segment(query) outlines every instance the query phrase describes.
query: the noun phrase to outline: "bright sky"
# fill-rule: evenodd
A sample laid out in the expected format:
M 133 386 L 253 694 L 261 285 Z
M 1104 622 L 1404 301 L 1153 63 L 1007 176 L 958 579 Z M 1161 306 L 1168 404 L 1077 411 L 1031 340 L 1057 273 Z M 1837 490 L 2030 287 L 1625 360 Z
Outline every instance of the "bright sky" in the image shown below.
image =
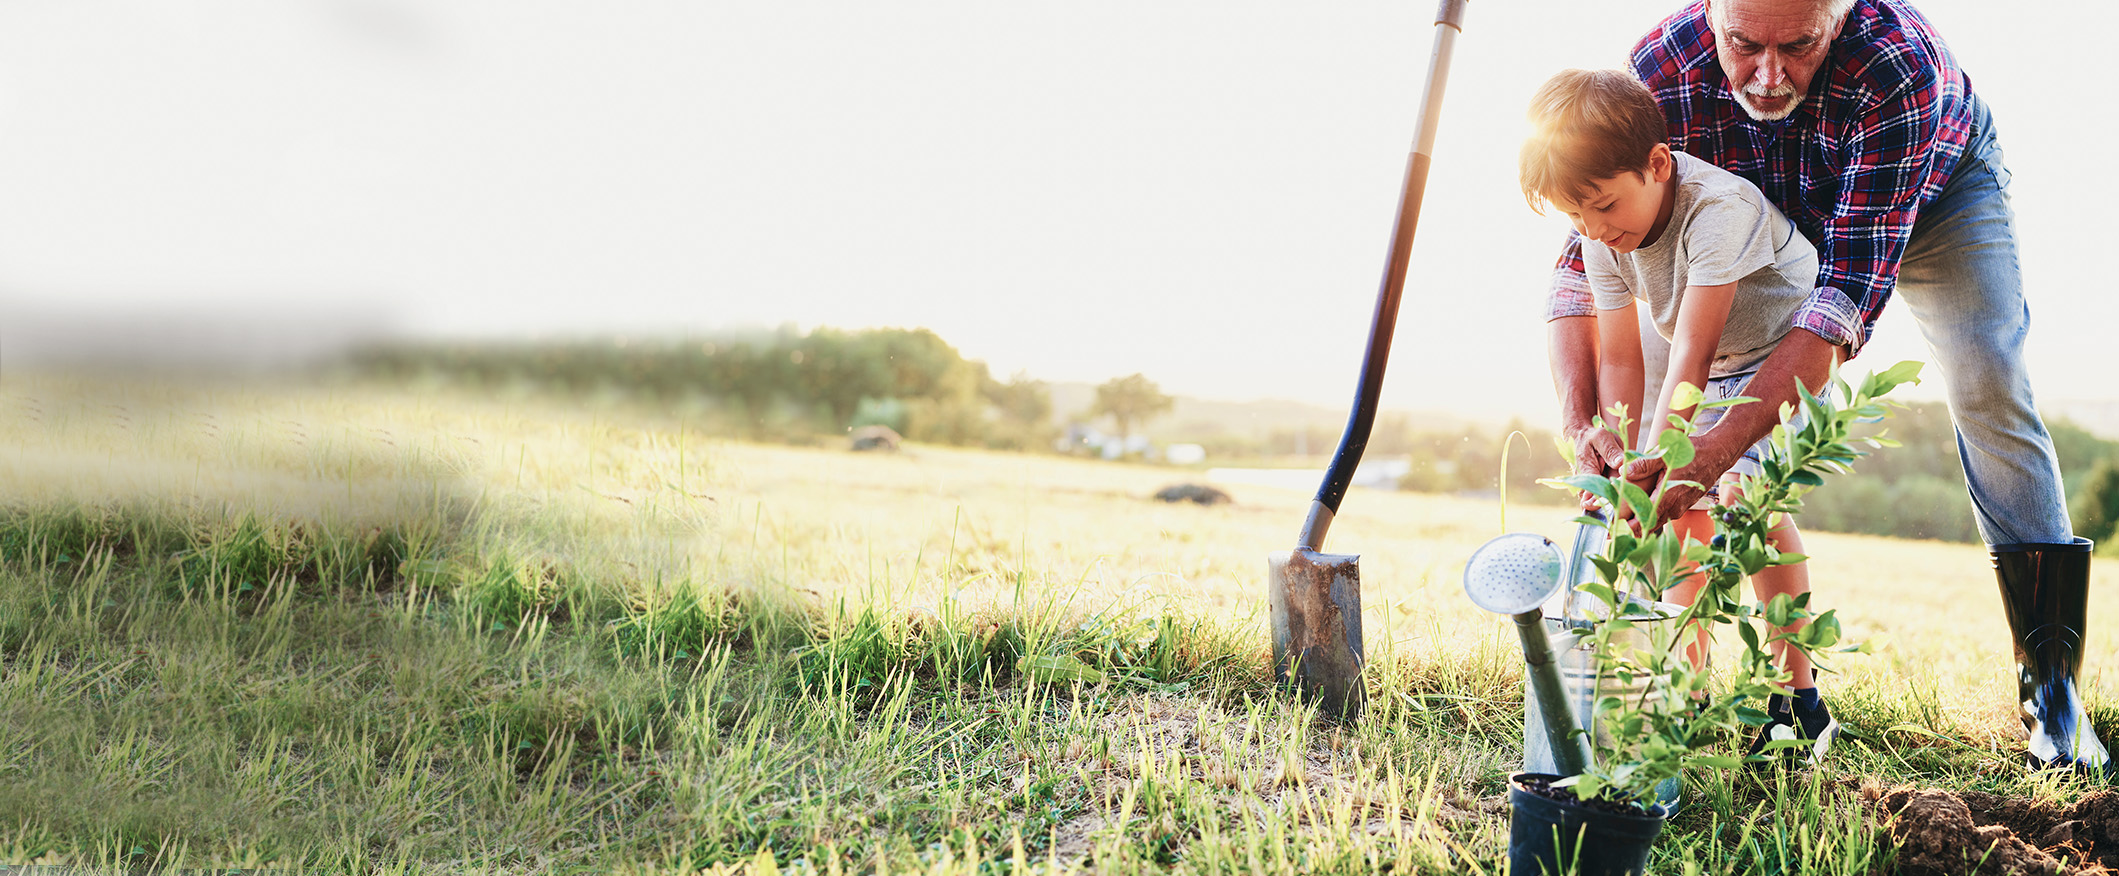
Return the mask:
M 229 307 L 374 312 L 419 335 L 526 337 L 581 333 L 702 333 L 733 326 L 929 326 L 998 373 L 1095 382 L 1140 370 L 1176 393 L 1231 400 L 1281 396 L 1343 406 L 1351 396 L 1432 40 L 1432 2 L 947 2 L 418 0 L 184 0 L 180 2 L 0 3 L 0 341 L 11 309 L 94 309 L 117 314 Z M 1610 66 L 1674 2 L 1472 1 L 1453 67 L 1385 404 L 1550 419 L 1538 306 L 1563 224 L 1524 207 L 1513 179 L 1522 108 L 1535 85 L 1563 66 Z M 1991 2 L 1922 2 L 1996 111 L 2009 161 L 2035 315 L 2033 371 L 2044 399 L 2115 398 L 2108 338 L 2119 317 L 2102 256 L 2111 234 L 2100 221 L 2119 184 L 2101 170 L 2118 129 L 2107 106 L 2077 96 L 2111 78 L 2100 54 L 2063 35 L 2110 33 L 2119 14 L 2111 4 L 2044 5 L 2041 16 L 1998 16 Z M 1877 367 L 1925 352 L 1901 312 L 1861 362 Z

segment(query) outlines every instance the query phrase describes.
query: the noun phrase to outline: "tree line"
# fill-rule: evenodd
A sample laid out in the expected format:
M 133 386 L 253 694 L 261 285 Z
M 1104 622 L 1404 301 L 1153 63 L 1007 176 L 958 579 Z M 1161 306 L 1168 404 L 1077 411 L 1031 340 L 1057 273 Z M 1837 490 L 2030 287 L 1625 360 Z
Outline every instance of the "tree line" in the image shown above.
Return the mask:
M 385 379 L 442 381 L 477 387 L 620 398 L 698 410 L 720 430 L 762 440 L 808 442 L 868 425 L 890 426 L 909 440 L 1004 449 L 1053 451 L 1058 433 L 1049 385 L 1019 373 L 1003 382 L 928 329 L 848 329 L 818 328 L 686 340 L 400 345 L 367 349 L 353 355 L 356 371 Z M 1978 541 L 1947 410 L 1941 403 L 1919 403 L 1876 426 L 1904 444 L 1861 460 L 1857 474 L 1807 496 L 1803 523 L 1818 530 L 1970 542 Z M 1503 445 L 1510 447 L 1505 478 L 1510 502 L 1565 503 L 1568 496 L 1536 482 L 1566 469 L 1551 432 L 1522 425 L 1423 431 L 1388 416 L 1380 421 L 1367 451 L 1370 459 L 1402 458 L 1410 462 L 1399 488 L 1432 493 L 1495 495 L 1501 491 Z M 2064 420 L 2049 422 L 2078 533 L 2101 542 L 2112 538 L 2119 519 L 2119 442 L 2102 439 Z M 1172 409 L 1173 400 L 1143 375 L 1135 374 L 1099 385 L 1089 416 L 1110 418 L 1124 436 Z M 1274 432 L 1263 440 L 1202 438 L 1218 463 L 1293 453 L 1322 456 L 1337 446 L 1337 429 L 1312 427 Z
M 802 334 L 791 329 L 692 339 L 400 344 L 366 348 L 351 355 L 355 372 L 387 380 L 441 382 L 487 389 L 509 389 L 581 397 L 603 397 L 695 409 L 720 429 L 758 439 L 805 442 L 867 426 L 885 426 L 914 441 L 1007 449 L 1052 449 L 1058 436 L 1049 384 L 1019 373 L 1004 381 L 994 378 L 985 363 L 967 358 L 931 330 L 895 328 L 848 330 L 820 328 Z M 1091 415 L 1111 417 L 1126 436 L 1142 421 L 1168 411 L 1174 402 L 1143 375 L 1135 374 L 1100 385 Z
M 1904 447 L 1883 449 L 1856 463 L 1857 475 L 1827 480 L 1827 486 L 1804 497 L 1803 525 L 1823 530 L 1966 542 L 1981 541 L 1969 503 L 1956 437 L 1945 404 L 1938 402 L 1915 403 L 1873 427 L 1902 443 Z M 2071 515 L 2077 534 L 2102 542 L 2112 537 L 2115 519 L 2119 519 L 2119 442 L 2103 439 L 2065 419 L 2047 420 L 2070 501 Z

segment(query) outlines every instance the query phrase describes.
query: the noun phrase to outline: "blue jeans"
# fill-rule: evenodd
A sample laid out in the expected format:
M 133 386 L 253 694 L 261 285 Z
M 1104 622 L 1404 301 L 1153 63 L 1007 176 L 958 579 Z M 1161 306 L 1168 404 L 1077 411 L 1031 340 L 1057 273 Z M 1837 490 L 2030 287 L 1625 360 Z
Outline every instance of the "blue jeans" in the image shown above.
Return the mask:
M 2065 495 L 2051 438 L 2037 413 L 2022 351 L 2031 316 L 2023 293 L 2013 214 L 2007 192 L 2009 177 L 1986 105 L 1976 102 L 1974 134 L 1944 193 L 1920 212 L 1901 263 L 1896 293 L 1914 315 L 1946 384 L 1948 404 L 1978 526 L 1988 546 L 2073 542 Z

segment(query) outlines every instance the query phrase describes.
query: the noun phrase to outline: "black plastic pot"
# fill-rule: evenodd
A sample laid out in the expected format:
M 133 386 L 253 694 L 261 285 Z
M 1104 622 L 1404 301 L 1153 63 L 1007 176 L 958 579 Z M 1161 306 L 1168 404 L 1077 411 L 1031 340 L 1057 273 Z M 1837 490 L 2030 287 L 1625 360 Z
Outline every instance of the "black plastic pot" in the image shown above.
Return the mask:
M 1513 876 L 1576 874 L 1583 876 L 1637 876 L 1644 872 L 1649 848 L 1664 826 L 1668 813 L 1662 805 L 1646 812 L 1615 812 L 1570 800 L 1557 799 L 1526 789 L 1525 779 L 1552 781 L 1561 777 L 1548 774 L 1518 773 L 1510 775 L 1511 827 L 1509 851 Z

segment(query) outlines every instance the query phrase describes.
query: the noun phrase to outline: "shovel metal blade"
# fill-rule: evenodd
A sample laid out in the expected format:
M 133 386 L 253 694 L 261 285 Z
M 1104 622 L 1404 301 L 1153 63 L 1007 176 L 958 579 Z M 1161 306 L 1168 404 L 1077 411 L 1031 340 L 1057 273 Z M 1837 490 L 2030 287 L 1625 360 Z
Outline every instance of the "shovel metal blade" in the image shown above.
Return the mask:
M 1358 719 L 1366 698 L 1361 676 L 1363 655 L 1358 555 L 1324 554 L 1305 549 L 1275 553 L 1269 557 L 1269 596 L 1276 675 L 1283 684 L 1292 681 L 1300 693 L 1316 702 L 1323 711 L 1344 721 Z

